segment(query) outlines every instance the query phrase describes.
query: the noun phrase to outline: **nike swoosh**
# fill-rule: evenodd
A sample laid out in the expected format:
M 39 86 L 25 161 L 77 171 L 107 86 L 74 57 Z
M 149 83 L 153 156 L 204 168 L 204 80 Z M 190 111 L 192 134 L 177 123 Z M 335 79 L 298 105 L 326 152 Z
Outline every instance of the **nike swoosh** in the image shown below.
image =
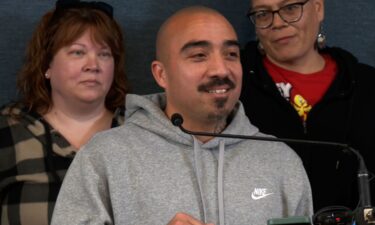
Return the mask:
M 267 196 L 272 194 L 274 193 L 263 194 L 265 195 L 256 196 L 253 192 L 251 196 L 253 200 L 257 200 L 267 197 Z

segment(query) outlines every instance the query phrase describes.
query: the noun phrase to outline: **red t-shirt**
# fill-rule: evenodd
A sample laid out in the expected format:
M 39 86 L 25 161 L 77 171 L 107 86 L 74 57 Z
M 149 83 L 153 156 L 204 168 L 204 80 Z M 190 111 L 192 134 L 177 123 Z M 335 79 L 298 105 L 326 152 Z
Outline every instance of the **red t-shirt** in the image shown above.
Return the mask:
M 266 56 L 263 61 L 265 67 L 275 83 L 283 97 L 289 101 L 297 111 L 303 121 L 307 119 L 308 114 L 312 108 L 323 96 L 334 79 L 337 72 L 337 66 L 335 61 L 328 55 L 323 55 L 325 62 L 324 68 L 320 71 L 309 74 L 304 74 L 284 69 L 274 64 Z

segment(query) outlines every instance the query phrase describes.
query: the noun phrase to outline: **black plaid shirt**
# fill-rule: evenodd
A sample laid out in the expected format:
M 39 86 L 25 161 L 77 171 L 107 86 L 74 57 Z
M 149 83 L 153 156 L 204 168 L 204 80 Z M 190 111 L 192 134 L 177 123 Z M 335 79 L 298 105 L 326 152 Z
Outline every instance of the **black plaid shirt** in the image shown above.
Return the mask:
M 8 225 L 23 224 L 42 225 L 50 223 L 53 210 L 58 193 L 61 186 L 61 182 L 74 156 L 77 149 L 70 145 L 66 139 L 55 130 L 36 113 L 26 113 L 18 107 L 16 112 L 20 117 L 16 119 L 9 115 L 9 107 L 4 107 L 0 113 L 0 203 L 1 201 L 0 215 L 1 225 Z M 112 122 L 112 128 L 124 123 L 123 110 L 117 110 Z

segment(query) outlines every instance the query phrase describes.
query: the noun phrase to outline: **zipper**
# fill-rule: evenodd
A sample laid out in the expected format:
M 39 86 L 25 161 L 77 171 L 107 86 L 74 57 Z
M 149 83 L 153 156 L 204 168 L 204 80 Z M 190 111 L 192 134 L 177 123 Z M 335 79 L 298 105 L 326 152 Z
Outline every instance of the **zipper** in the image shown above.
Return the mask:
M 303 121 L 302 123 L 304 135 L 306 136 L 307 134 L 307 128 L 306 121 Z

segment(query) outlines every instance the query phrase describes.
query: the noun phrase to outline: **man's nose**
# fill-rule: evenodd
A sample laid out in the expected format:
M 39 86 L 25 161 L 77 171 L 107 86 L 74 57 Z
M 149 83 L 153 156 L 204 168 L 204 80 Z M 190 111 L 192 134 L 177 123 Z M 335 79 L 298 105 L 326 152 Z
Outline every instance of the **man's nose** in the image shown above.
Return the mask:
M 219 54 L 213 56 L 210 61 L 209 71 L 211 76 L 215 76 L 222 77 L 228 76 L 229 72 L 227 62 L 223 55 Z

